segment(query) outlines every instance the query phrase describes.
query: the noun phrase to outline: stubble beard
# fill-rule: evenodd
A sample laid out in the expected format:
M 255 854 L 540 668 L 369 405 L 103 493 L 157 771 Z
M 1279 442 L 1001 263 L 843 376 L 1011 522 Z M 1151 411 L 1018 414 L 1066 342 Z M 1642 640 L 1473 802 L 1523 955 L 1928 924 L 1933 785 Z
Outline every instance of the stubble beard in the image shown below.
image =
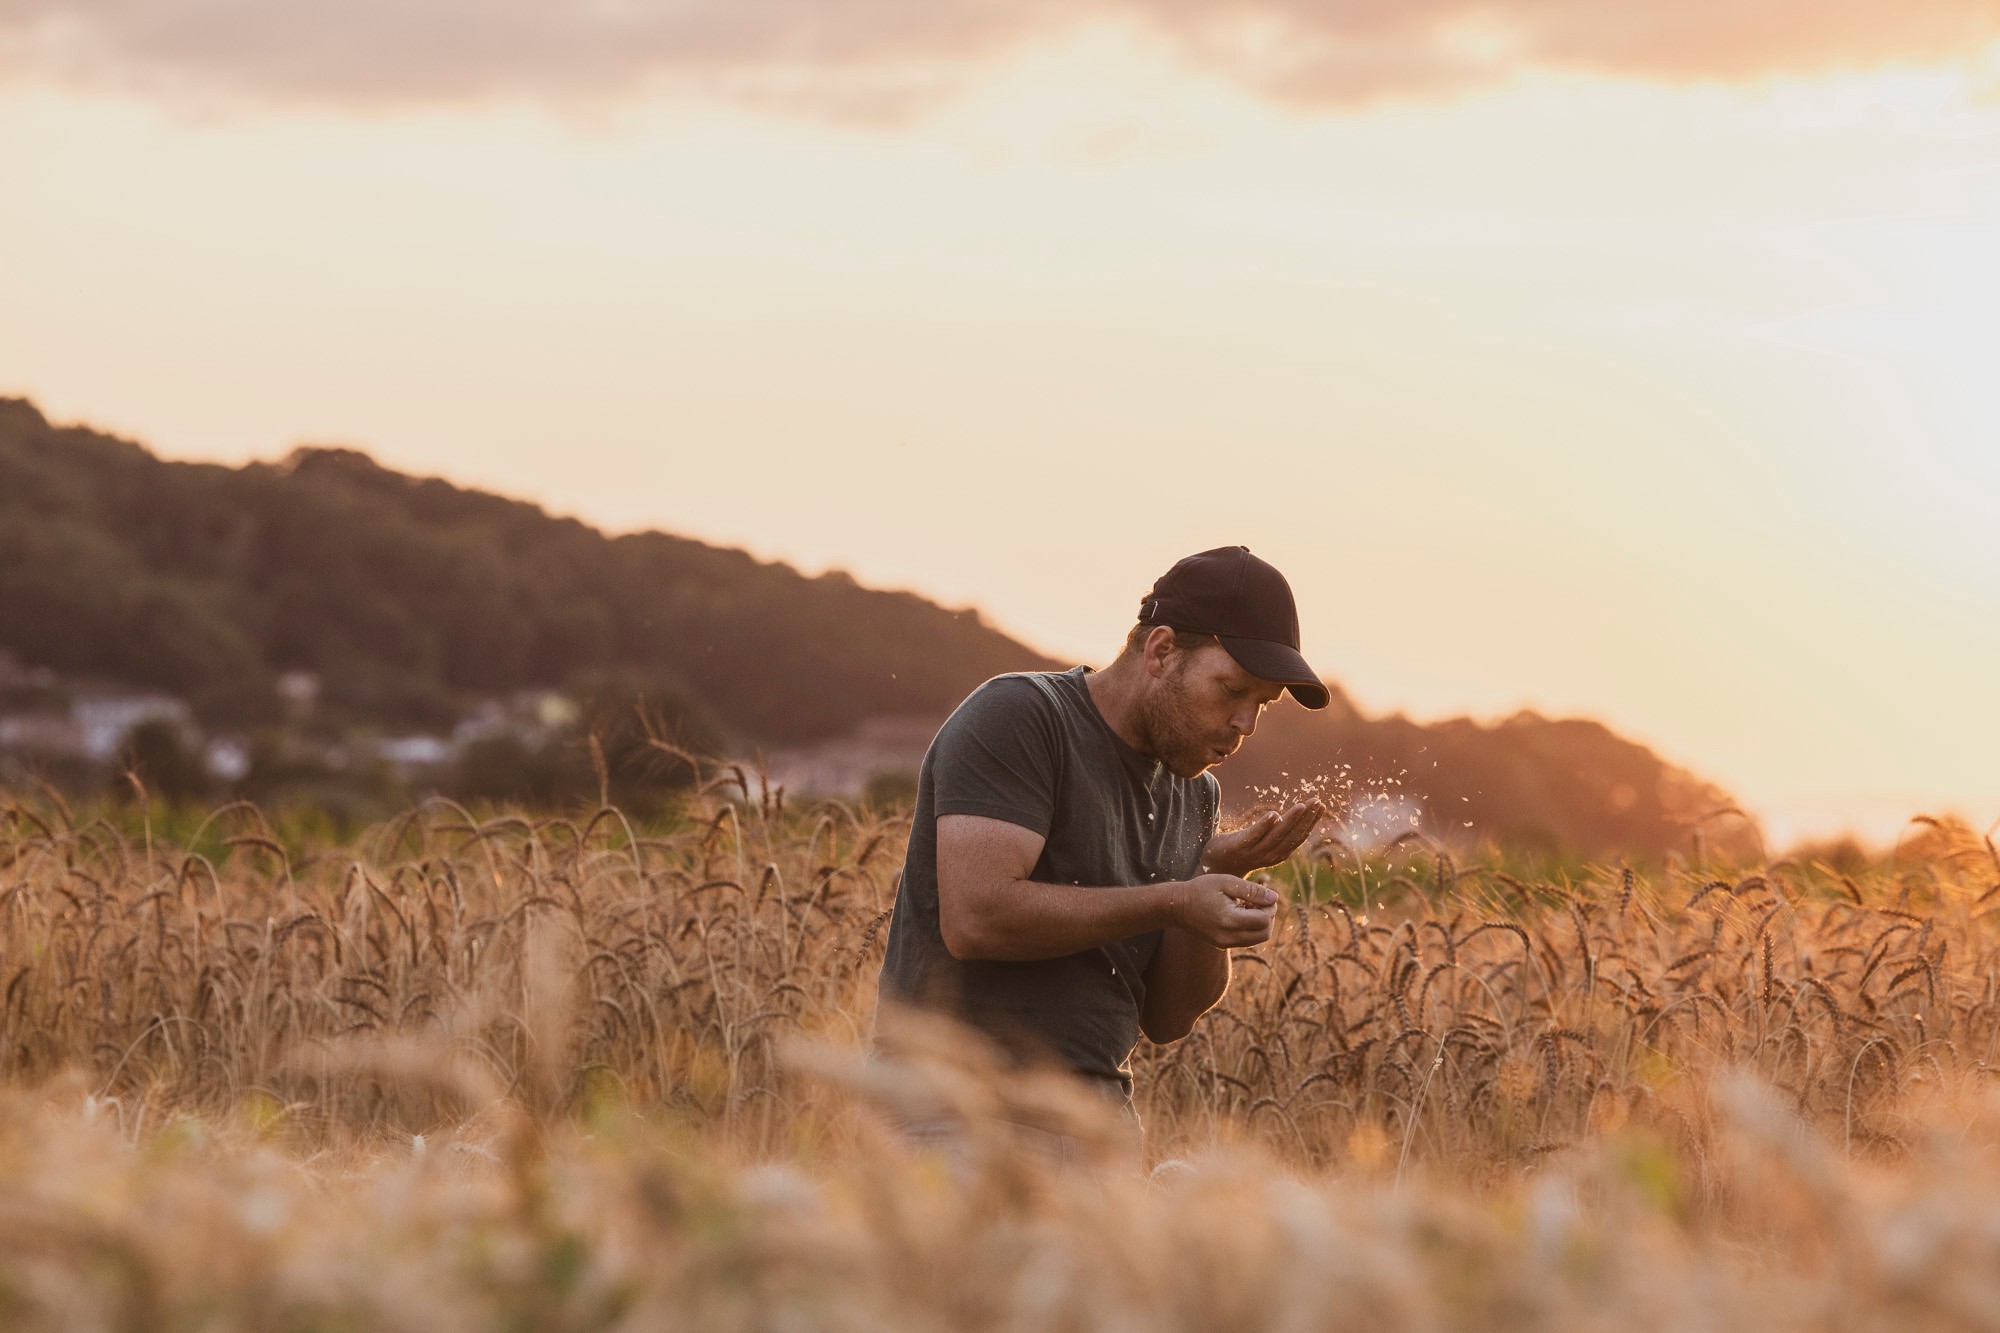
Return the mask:
M 1189 703 L 1182 670 L 1176 670 L 1163 679 L 1160 688 L 1143 702 L 1141 716 L 1154 757 L 1172 772 L 1184 779 L 1195 778 L 1214 764 L 1211 741 L 1205 737 Z

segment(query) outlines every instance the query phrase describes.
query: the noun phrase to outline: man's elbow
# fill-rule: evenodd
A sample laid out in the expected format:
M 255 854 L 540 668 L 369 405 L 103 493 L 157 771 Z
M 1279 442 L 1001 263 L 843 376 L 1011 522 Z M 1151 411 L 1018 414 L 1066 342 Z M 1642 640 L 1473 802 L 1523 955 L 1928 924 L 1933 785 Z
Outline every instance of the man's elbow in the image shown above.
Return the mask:
M 948 919 L 941 918 L 940 929 L 945 949 L 954 960 L 962 962 L 979 961 L 988 957 L 983 939 L 973 930 L 964 924 L 955 924 Z
M 1153 1043 L 1165 1045 L 1186 1038 L 1200 1018 L 1219 1003 L 1226 988 L 1226 982 L 1211 993 L 1189 994 L 1172 997 L 1160 996 L 1158 1006 L 1142 1011 L 1140 1029 Z
M 941 902 L 939 918 L 940 932 L 945 949 L 952 958 L 961 962 L 989 960 L 994 958 L 993 943 L 978 914 L 961 905 L 954 910 Z
M 1181 1040 L 1189 1035 L 1200 1013 L 1196 1012 L 1183 1015 L 1166 1015 L 1162 1014 L 1142 1015 L 1141 1030 L 1150 1041 L 1161 1046 Z

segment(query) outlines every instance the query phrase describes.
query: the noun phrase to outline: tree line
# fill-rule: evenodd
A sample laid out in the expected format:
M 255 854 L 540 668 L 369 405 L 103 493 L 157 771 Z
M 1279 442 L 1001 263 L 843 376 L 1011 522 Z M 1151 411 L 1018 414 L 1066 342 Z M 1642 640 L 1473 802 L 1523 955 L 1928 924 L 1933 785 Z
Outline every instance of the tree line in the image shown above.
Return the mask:
M 912 594 L 865 589 L 840 572 L 810 578 L 785 565 L 655 531 L 613 537 L 523 502 L 385 468 L 353 449 L 302 448 L 280 463 L 230 467 L 161 460 L 139 445 L 83 428 L 52 426 L 28 401 L 0 399 L 0 645 L 31 664 L 178 693 L 211 725 L 249 727 L 277 720 L 284 708 L 274 687 L 280 672 L 308 670 L 321 679 L 320 713 L 329 724 L 445 728 L 474 700 L 521 688 L 562 688 L 612 675 L 686 727 L 728 743 L 776 746 L 834 736 L 868 715 L 942 714 L 985 677 L 1051 664 L 966 611 L 947 610 Z

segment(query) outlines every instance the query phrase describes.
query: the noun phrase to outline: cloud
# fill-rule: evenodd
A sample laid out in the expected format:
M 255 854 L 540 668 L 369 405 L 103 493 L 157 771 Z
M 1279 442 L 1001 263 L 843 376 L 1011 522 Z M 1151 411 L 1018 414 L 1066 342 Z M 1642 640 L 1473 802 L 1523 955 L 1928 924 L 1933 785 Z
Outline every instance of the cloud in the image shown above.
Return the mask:
M 9 0 L 0 11 L 0 69 L 86 82 L 352 104 L 443 102 L 481 97 L 572 101 L 622 97 L 661 87 L 824 111 L 892 112 L 945 97 L 987 62 L 1092 23 L 1123 23 L 1166 42 L 1189 61 L 1281 101 L 1335 107 L 1403 94 L 1460 91 L 1538 67 L 1666 79 L 1733 78 L 1954 58 L 2000 38 L 2000 5 L 1993 0 L 1324 0 Z

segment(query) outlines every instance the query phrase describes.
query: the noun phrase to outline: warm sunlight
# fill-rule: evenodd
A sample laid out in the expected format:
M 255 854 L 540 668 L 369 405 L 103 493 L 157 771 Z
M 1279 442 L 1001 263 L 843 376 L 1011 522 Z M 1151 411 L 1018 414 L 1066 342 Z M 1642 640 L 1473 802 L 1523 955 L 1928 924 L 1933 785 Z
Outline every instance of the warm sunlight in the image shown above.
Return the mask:
M 0 212 L 0 300 L 5 383 L 57 416 L 119 429 L 179 456 L 239 460 L 331 440 L 623 528 L 660 526 L 980 607 L 1062 657 L 1101 659 L 1155 563 L 1192 543 L 1245 540 L 1300 571 L 1306 638 L 1366 707 L 1497 716 L 1521 706 L 1602 716 L 1731 786 L 1787 833 L 1855 825 L 1883 837 L 1913 808 L 2000 809 L 1984 677 L 2000 622 L 1994 435 L 1996 132 L 1977 69 L 1672 85 L 1545 71 L 1479 90 L 1316 112 L 1270 102 L 1158 45 L 1099 30 L 1008 56 L 917 112 L 820 118 L 675 96 L 651 105 L 366 107 L 138 98 L 29 78 L 0 93 L 0 167 L 32 207 Z M 1828 632 L 1870 647 L 1829 654 Z
M 1957 1333 L 2000 1326 L 2000 109 L 2000 0 L 7 0 L 0 4 L 0 1331 L 236 1330 L 1331 1333 Z

